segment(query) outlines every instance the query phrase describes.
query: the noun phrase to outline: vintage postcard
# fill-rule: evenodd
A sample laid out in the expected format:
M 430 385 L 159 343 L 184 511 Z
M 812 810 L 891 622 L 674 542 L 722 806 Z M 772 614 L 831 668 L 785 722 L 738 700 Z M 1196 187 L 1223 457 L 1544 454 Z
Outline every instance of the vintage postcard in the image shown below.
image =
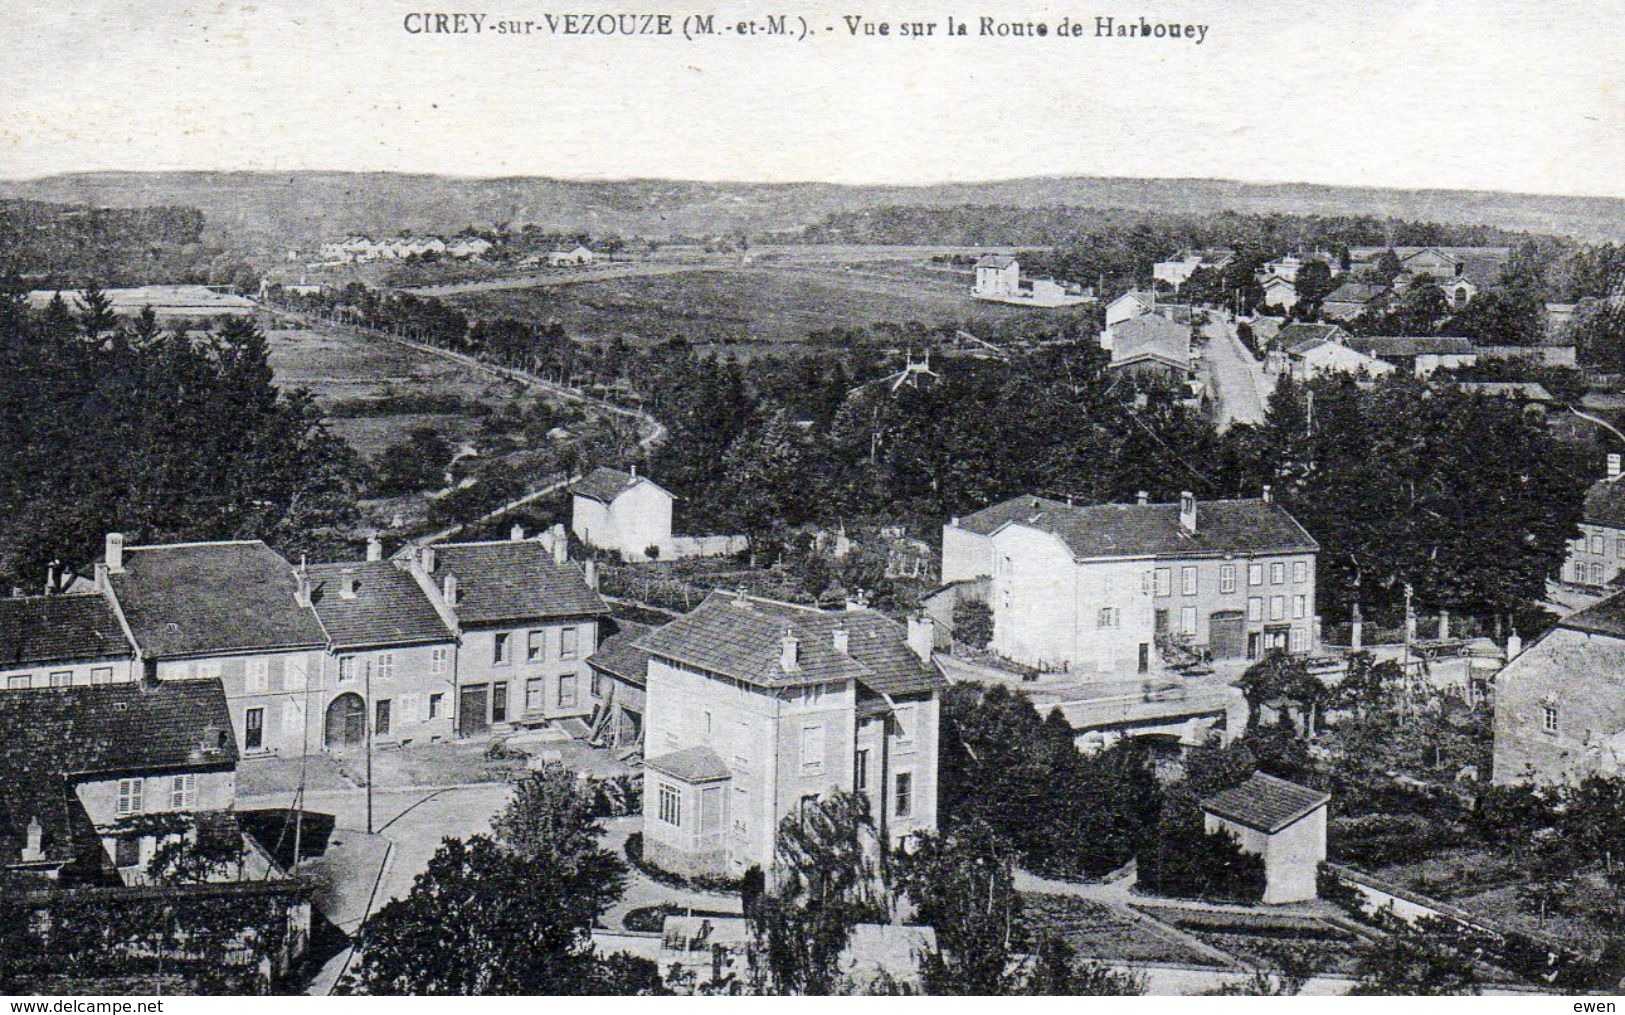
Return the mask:
M 9 0 L 0 126 L 0 989 L 20 1012 L 202 1012 L 202 995 L 307 995 L 330 1009 L 373 995 L 957 995 L 1043 997 L 1494 995 L 1610 1012 L 1625 974 L 1625 471 L 1625 2 L 900 0 L 430 4 L 400 0 Z

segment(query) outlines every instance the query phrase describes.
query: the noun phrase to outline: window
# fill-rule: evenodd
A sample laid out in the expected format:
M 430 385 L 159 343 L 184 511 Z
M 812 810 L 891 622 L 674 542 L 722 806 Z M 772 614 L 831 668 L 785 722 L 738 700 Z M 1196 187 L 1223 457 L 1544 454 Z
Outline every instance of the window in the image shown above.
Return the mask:
M 511 636 L 508 632 L 494 634 L 493 645 L 493 665 L 508 665 L 511 661 Z
M 806 775 L 815 775 L 823 772 L 825 747 L 825 736 L 824 725 L 803 726 L 800 737 L 800 756 L 801 774 Z
M 1302 595 L 1297 595 L 1293 597 L 1293 609 L 1292 611 L 1293 619 L 1303 619 L 1306 617 L 1307 605 L 1307 597 Z
M 1196 595 L 1198 587 L 1198 569 L 1194 566 L 1183 566 L 1181 570 L 1181 583 L 1182 595 Z
M 1259 586 L 1263 584 L 1263 565 L 1259 563 L 1250 563 L 1248 566 L 1248 586 Z
M 245 750 L 257 750 L 263 747 L 263 708 L 250 708 L 245 711 L 244 722 L 244 738 L 243 742 Z
M 431 693 L 428 698 L 428 712 L 427 719 L 432 720 L 440 716 L 444 697 L 444 693 Z
M 140 778 L 119 779 L 116 812 L 120 816 L 140 813 L 143 808 L 144 779 Z
M 703 724 L 705 734 L 709 737 L 713 731 L 713 717 L 711 711 L 707 710 L 703 714 Z
M 603 698 L 603 687 L 602 674 L 594 669 L 591 673 L 590 693 L 595 698 Z
M 298 698 L 289 698 L 284 701 L 282 712 L 282 727 L 284 734 L 290 737 L 301 736 L 304 730 L 305 708 L 305 702 Z
M 31 674 L 15 674 L 7 676 L 7 688 L 12 690 L 27 689 L 31 687 Z
M 1285 582 L 1285 564 L 1282 562 L 1275 562 L 1270 564 L 1270 580 L 1271 584 L 1281 584 Z
M 375 703 L 374 731 L 376 735 L 384 735 L 389 733 L 391 728 L 391 719 L 392 703 L 391 699 L 379 699 Z
M 72 670 L 68 671 L 56 671 L 51 673 L 49 679 L 49 685 L 54 688 L 71 686 L 72 680 Z
M 118 868 L 132 868 L 140 865 L 140 836 L 123 836 L 115 839 L 115 863 Z
M 380 680 L 393 680 L 394 657 L 392 652 L 383 652 L 377 656 L 377 666 L 375 676 Z
M 1295 561 L 1293 564 L 1293 578 L 1294 582 L 1302 583 L 1308 580 L 1308 561 Z M 1624 552 L 1621 556 L 1625 556 Z
M 1558 731 L 1558 708 L 1554 705 L 1546 705 L 1543 710 L 1543 729 L 1547 732 L 1554 733 Z
M 1159 596 L 1167 596 L 1171 594 L 1171 568 L 1157 568 L 1154 572 L 1154 595 Z
M 1605 552 L 1604 545 L 1604 537 L 1600 535 L 1592 535 L 1590 538 L 1590 551 L 1592 554 L 1601 555 Z
M 739 834 L 748 834 L 749 793 L 744 786 L 734 786 L 731 815 L 733 831 Z
M 912 773 L 906 772 L 898 772 L 895 777 L 894 815 L 898 817 L 907 817 L 911 815 L 912 809 Z
M 1098 610 L 1097 624 L 1097 628 L 1110 628 L 1118 626 L 1118 609 L 1111 607 L 1105 607 Z
M 1220 567 L 1220 593 L 1235 593 L 1237 584 L 1237 574 L 1235 565 L 1227 564 Z
M 1285 618 L 1285 596 L 1273 596 L 1270 600 L 1270 620 L 1281 620 Z
M 420 721 L 420 710 L 421 696 L 414 694 L 403 694 L 398 697 L 400 717 L 404 723 Z
M 268 672 L 268 659 L 261 657 L 250 657 L 245 664 L 245 690 L 251 693 L 268 691 L 269 687 Z
M 284 690 L 303 690 L 306 685 L 307 670 L 301 659 L 293 658 L 285 658 L 283 665 L 283 678 L 282 682 Z
M 1303 627 L 1294 627 L 1290 633 L 1290 651 L 1297 653 L 1307 651 L 1307 636 L 1308 632 Z
M 671 785 L 662 783 L 659 787 L 658 798 L 658 815 L 661 821 L 674 827 L 681 827 L 682 808 L 681 796 L 677 788 Z
M 854 790 L 859 791 L 866 791 L 868 786 L 868 771 L 869 753 L 867 749 L 857 751 L 855 755 L 854 778 Z
M 430 664 L 430 675 L 442 675 L 447 671 L 449 659 L 449 648 L 442 646 L 438 646 L 431 649 Z
M 825 687 L 821 684 L 811 684 L 803 687 L 800 693 L 802 704 L 808 706 L 817 706 L 822 704 L 824 696 Z
M 508 685 L 505 681 L 492 684 L 491 713 L 491 722 L 496 723 L 505 722 L 507 718 L 508 694 Z
M 527 662 L 542 662 L 545 658 L 545 644 L 546 632 L 542 630 L 533 630 L 528 632 L 527 639 L 526 656 Z
M 110 667 L 97 667 L 90 670 L 91 684 L 109 684 L 113 682 L 113 669 Z
M 1248 600 L 1248 621 L 1261 621 L 1263 618 L 1263 601 L 1261 597 L 1250 597 Z
M 1625 559 L 1625 538 L 1616 539 L 1616 554 L 1620 559 Z
M 190 809 L 196 805 L 196 774 L 180 774 L 172 777 L 170 788 L 169 808 L 176 810 L 185 810 Z
M 1604 570 L 1602 565 L 1594 562 L 1591 566 L 1591 583 L 1597 585 L 1602 585 L 1604 581 Z
M 578 678 L 576 674 L 564 674 L 557 677 L 557 699 L 559 707 L 574 707 L 577 703 L 577 684 Z
M 563 627 L 560 634 L 560 660 L 577 659 L 578 645 L 578 635 L 579 629 L 575 627 Z
M 355 680 L 356 662 L 355 656 L 341 656 L 338 661 L 338 682 L 343 683 Z
M 1181 608 L 1180 619 L 1181 631 L 1186 634 L 1195 635 L 1197 628 L 1197 611 L 1195 606 L 1186 606 Z

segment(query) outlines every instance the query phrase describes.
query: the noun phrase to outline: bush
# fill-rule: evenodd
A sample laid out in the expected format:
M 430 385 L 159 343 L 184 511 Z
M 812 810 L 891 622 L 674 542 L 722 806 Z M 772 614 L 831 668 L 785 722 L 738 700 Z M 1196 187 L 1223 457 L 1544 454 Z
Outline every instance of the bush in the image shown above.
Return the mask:
M 961 599 L 955 603 L 953 611 L 954 636 L 956 640 L 977 649 L 985 649 L 991 640 L 993 633 L 993 623 L 991 609 L 985 602 L 969 599 Z
M 1377 867 L 1417 861 L 1438 850 L 1463 841 L 1462 829 L 1453 824 L 1430 819 L 1417 814 L 1374 814 L 1361 817 L 1336 819 L 1330 824 L 1329 851 L 1338 862 Z
M 1261 902 L 1265 889 L 1265 871 L 1262 857 L 1243 852 L 1237 840 L 1226 832 L 1207 833 L 1193 822 L 1179 821 L 1164 824 L 1157 837 L 1142 850 L 1138 859 L 1138 888 L 1152 894 L 1168 897 L 1251 903 Z
M 628 836 L 624 848 L 627 859 L 637 870 L 652 880 L 669 887 L 733 893 L 740 891 L 743 885 L 743 879 L 736 879 L 705 877 L 686 877 L 659 867 L 646 859 L 643 854 L 643 836 L 641 832 L 634 832 Z

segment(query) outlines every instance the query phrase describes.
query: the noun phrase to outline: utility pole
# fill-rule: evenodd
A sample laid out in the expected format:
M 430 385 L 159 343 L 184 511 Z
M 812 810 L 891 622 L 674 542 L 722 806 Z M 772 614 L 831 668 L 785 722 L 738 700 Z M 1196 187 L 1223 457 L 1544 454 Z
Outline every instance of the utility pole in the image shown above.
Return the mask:
M 373 782 L 372 757 L 372 730 L 371 717 L 373 706 L 371 694 L 371 685 L 372 663 L 370 659 L 366 662 L 365 677 L 365 702 L 362 720 L 365 736 L 366 778 L 366 808 L 367 834 L 373 834 Z

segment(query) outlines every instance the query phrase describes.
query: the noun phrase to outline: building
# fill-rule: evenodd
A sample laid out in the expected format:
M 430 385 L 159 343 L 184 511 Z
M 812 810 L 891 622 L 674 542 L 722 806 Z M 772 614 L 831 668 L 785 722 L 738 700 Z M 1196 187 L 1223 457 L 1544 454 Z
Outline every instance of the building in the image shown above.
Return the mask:
M 1236 838 L 1243 851 L 1264 858 L 1266 885 L 1262 901 L 1266 904 L 1284 904 L 1310 901 L 1316 898 L 1318 867 L 1326 858 L 1327 817 L 1330 794 L 1256 771 L 1247 781 L 1201 801 L 1206 832 L 1227 832 Z
M 1493 781 L 1498 784 L 1576 782 L 1591 774 L 1625 775 L 1625 597 L 1616 594 L 1567 617 L 1508 662 L 1494 677 L 1494 734 Z
M 1332 341 L 1317 338 L 1304 341 L 1283 351 L 1288 370 L 1296 381 L 1305 382 L 1327 373 L 1342 373 L 1373 378 L 1390 374 L 1395 369 L 1391 364 Z
M 646 635 L 635 644 L 648 653 L 645 743 L 644 846 L 647 859 L 682 874 L 737 874 L 751 866 L 772 867 L 778 824 L 810 801 L 839 790 L 867 794 L 884 843 L 895 844 L 936 827 L 938 693 L 944 682 L 932 662 L 931 623 L 917 617 L 905 628 L 877 612 L 860 608 L 835 613 L 741 595 L 714 593 L 694 611 Z
M 1451 310 L 1458 310 L 1465 309 L 1481 289 L 1472 279 L 1465 276 L 1461 276 L 1440 282 L 1438 286 Z
M 1016 257 L 1004 254 L 987 254 L 978 259 L 975 265 L 975 281 L 972 294 L 983 296 L 1013 296 L 1020 292 L 1020 267 Z
M 1351 281 L 1345 282 L 1330 293 L 1322 302 L 1322 316 L 1328 320 L 1342 322 L 1349 321 L 1368 313 L 1380 312 L 1386 308 L 1390 293 L 1386 286 Z
M 1106 334 L 1110 335 L 1118 325 L 1141 316 L 1153 313 L 1156 308 L 1156 299 L 1154 293 L 1131 289 L 1107 304 L 1105 311 L 1105 324 Z M 1102 342 L 1104 348 L 1111 348 L 1109 342 Z
M 457 635 L 455 616 L 409 570 L 376 558 L 364 562 L 314 564 L 308 568 L 311 605 L 329 640 L 324 670 L 335 678 L 311 700 L 322 716 L 322 746 L 330 751 L 362 746 L 370 729 L 375 743 L 402 744 L 452 738 L 454 731 L 451 704 L 456 693 Z
M 1006 658 L 1043 669 L 1079 669 L 1101 673 L 1148 672 L 1167 639 L 1220 659 L 1257 658 L 1273 648 L 1304 654 L 1316 646 L 1315 568 L 1318 543 L 1267 493 L 1260 499 L 1199 502 L 1188 493 L 1176 504 L 1111 504 L 1080 506 L 1033 496 L 1014 498 L 952 522 L 943 529 L 943 582 L 989 576 L 994 628 L 992 649 Z
M 1256 272 L 1257 279 L 1261 284 L 1273 277 L 1295 284 L 1298 273 L 1308 264 L 1318 262 L 1329 267 L 1336 261 L 1332 255 L 1322 252 L 1306 254 L 1289 253 L 1279 258 L 1264 263 Z
M 489 252 L 495 246 L 492 242 L 478 236 L 466 236 L 455 238 L 446 245 L 446 253 L 450 256 L 461 259 L 478 258 Z
M 1561 578 L 1576 585 L 1596 589 L 1612 587 L 1625 565 L 1625 483 L 1620 482 L 1622 471 L 1621 454 L 1611 453 L 1607 456 L 1605 477 L 1589 486 L 1586 496 L 1579 537 L 1570 541 L 1568 555 Z
M 647 625 L 626 621 L 611 621 L 617 630 L 606 636 L 587 661 L 592 672 L 590 693 L 599 704 L 593 730 L 593 741 L 615 749 L 643 746 L 646 685 L 649 655 L 636 643 L 652 629 Z
M 578 245 L 572 249 L 548 251 L 547 262 L 549 266 L 557 267 L 572 266 L 587 266 L 596 262 L 596 254 L 584 245 Z
M 591 547 L 617 552 L 630 561 L 646 559 L 652 547 L 658 556 L 661 549 L 672 545 L 672 517 L 675 495 L 647 478 L 638 476 L 635 465 L 630 472 L 599 466 L 572 487 L 572 531 L 581 542 Z
M 0 689 L 8 690 L 127 683 L 138 678 L 134 644 L 105 594 L 96 593 L 23 597 L 0 599 Z
M 1227 249 L 1193 249 L 1180 251 L 1167 260 L 1153 264 L 1153 278 L 1178 289 L 1199 269 L 1213 272 L 1222 271 L 1234 260 L 1235 251 Z
M 1298 295 L 1294 282 L 1279 275 L 1268 275 L 1260 283 L 1263 294 L 1263 305 L 1288 313 L 1298 303 Z
M 1473 350 L 1476 359 L 1490 361 L 1512 361 L 1525 362 L 1548 367 L 1576 368 L 1578 364 L 1577 347 L 1572 341 L 1561 337 L 1547 336 L 1539 344 L 1528 346 L 1475 346 Z
M 1571 303 L 1546 302 L 1544 306 L 1545 314 L 1545 334 L 1550 335 L 1559 335 L 1567 331 L 1574 319 L 1577 311 L 1577 304 Z
M 1352 337 L 1347 342 L 1349 347 L 1367 355 L 1377 357 L 1419 377 L 1425 377 L 1441 367 L 1447 369 L 1475 365 L 1478 356 L 1467 338 L 1439 336 L 1385 336 L 1381 337 Z
M 591 672 L 585 660 L 597 649 L 599 625 L 610 611 L 596 590 L 596 566 L 569 563 L 564 539 L 551 539 L 551 548 L 538 539 L 515 538 L 505 541 L 455 543 L 424 546 L 401 559 L 406 569 L 450 611 L 461 639 L 456 655 L 455 729 L 458 736 L 478 735 L 495 726 L 540 724 L 552 720 L 591 716 L 597 703 L 591 694 Z M 454 705 L 452 699 L 429 695 L 422 721 L 442 719 Z
M 1112 329 L 1110 368 L 1139 376 L 1159 377 L 1178 382 L 1188 381 L 1192 372 L 1191 347 L 1191 326 L 1178 324 L 1157 314 L 1146 314 L 1121 323 Z

